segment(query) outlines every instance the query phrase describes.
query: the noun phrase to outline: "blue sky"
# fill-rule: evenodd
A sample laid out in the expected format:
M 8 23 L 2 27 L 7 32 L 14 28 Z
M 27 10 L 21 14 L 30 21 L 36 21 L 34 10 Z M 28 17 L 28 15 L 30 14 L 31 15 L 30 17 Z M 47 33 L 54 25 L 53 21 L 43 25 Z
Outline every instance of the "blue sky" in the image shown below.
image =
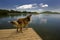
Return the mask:
M 0 9 L 12 9 L 20 11 L 23 10 L 36 11 L 42 11 L 47 10 L 56 11 L 60 11 L 60 0 L 0 0 Z

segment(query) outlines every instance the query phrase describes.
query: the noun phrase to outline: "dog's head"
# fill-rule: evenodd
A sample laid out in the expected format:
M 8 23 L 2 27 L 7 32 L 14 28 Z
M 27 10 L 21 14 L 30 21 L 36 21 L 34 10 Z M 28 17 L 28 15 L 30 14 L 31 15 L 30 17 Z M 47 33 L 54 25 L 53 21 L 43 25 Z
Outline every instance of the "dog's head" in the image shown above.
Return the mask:
M 26 17 L 27 21 L 30 21 L 32 15 L 30 14 Z

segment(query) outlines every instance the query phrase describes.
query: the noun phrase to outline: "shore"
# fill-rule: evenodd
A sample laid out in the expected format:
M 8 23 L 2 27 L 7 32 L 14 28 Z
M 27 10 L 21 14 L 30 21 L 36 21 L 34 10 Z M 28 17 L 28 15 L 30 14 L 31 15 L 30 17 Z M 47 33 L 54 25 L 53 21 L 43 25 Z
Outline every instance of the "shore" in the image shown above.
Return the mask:
M 6 29 L 0 30 L 0 40 L 42 40 L 42 38 L 31 28 L 26 29 L 28 30 L 23 30 L 23 33 L 18 33 L 17 34 L 16 29 Z

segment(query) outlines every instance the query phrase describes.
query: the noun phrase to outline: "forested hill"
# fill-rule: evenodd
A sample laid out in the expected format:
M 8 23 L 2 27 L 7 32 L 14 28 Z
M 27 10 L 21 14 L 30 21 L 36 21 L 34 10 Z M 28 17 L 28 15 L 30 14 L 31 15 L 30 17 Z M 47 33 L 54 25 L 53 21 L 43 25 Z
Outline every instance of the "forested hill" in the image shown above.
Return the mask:
M 55 12 L 49 11 L 45 11 L 40 14 L 60 14 L 59 12 Z

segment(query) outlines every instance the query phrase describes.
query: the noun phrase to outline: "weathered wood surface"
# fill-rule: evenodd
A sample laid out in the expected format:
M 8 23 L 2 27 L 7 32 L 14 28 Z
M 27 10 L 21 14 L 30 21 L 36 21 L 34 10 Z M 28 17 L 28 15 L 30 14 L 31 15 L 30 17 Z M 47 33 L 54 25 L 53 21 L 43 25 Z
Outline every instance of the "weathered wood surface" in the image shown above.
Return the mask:
M 31 28 L 26 29 L 28 30 L 23 30 L 23 33 L 18 33 L 17 34 L 16 29 L 6 29 L 0 30 L 0 40 L 42 40 L 41 36 L 40 38 L 39 35 Z

